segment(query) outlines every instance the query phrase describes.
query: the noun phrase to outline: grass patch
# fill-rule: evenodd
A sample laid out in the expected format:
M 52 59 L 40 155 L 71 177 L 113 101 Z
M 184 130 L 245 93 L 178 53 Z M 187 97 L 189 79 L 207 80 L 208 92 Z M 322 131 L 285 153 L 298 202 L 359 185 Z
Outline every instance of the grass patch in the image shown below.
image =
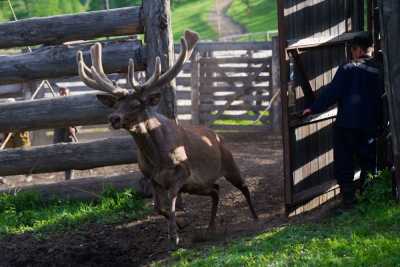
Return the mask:
M 246 28 L 247 31 L 251 33 L 255 33 L 271 31 L 278 29 L 277 22 L 277 13 L 276 0 L 234 0 L 233 3 L 229 9 L 227 14 L 234 20 Z M 259 40 L 261 41 L 266 39 L 266 35 L 262 34 L 257 34 L 252 37 L 253 40 Z M 250 37 L 246 37 L 247 39 Z
M 209 24 L 208 19 L 210 12 L 214 5 L 214 0 L 204 0 L 200 1 L 196 0 L 182 0 L 175 3 L 172 13 L 172 26 L 174 38 L 175 41 L 179 41 L 182 34 L 186 29 L 190 29 L 198 32 L 202 40 L 214 40 L 217 38 L 217 34 Z
M 133 190 L 126 190 L 118 193 L 115 189 L 109 188 L 102 193 L 98 201 L 94 202 L 70 201 L 54 199 L 50 201 L 43 201 L 37 193 L 29 192 L 17 193 L 16 195 L 4 194 L 0 194 L 0 235 L 17 234 L 28 232 L 43 232 L 62 231 L 86 223 L 98 222 L 99 223 L 114 223 L 126 219 L 139 219 L 149 212 L 149 208 L 142 199 Z
M 254 237 L 237 240 L 226 246 L 215 246 L 202 250 L 178 250 L 173 257 L 175 266 L 400 266 L 400 206 L 391 199 L 391 182 L 388 172 L 385 172 L 371 180 L 367 193 L 355 210 L 335 217 L 328 218 L 319 223 L 309 223 L 301 225 L 290 225 L 266 232 Z

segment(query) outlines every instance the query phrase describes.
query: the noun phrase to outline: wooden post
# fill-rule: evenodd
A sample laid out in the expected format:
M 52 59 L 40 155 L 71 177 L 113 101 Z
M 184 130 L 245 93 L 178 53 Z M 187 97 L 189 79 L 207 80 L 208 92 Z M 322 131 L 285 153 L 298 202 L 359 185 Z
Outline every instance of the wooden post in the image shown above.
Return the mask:
M 400 62 L 400 52 L 399 48 L 400 44 L 400 39 L 399 35 L 400 27 L 400 2 L 397 0 L 388 0 L 386 1 L 380 1 L 379 11 L 380 9 L 381 26 L 383 37 L 383 51 L 385 67 L 385 87 L 388 99 L 390 120 L 394 159 L 395 171 L 395 181 L 396 185 L 395 192 L 397 199 L 400 200 Z
M 281 90 L 280 85 L 280 66 L 279 43 L 279 39 L 276 37 L 272 37 L 272 60 L 271 67 L 272 83 L 271 98 L 278 92 Z M 282 125 L 282 115 L 281 96 L 278 96 L 272 104 L 271 112 L 272 116 L 272 129 L 275 134 L 281 133 Z
M 174 62 L 174 45 L 171 26 L 171 21 L 170 0 L 147 0 L 143 2 L 143 16 L 145 31 L 145 39 L 147 51 L 147 63 L 146 76 L 149 78 L 154 71 L 155 59 L 158 55 L 161 58 L 162 70 L 164 72 L 172 66 Z M 162 98 L 159 107 L 159 112 L 172 119 L 177 119 L 176 95 L 175 88 L 176 86 L 174 78 L 170 83 L 166 84 L 161 88 Z
M 200 123 L 200 98 L 199 83 L 200 75 L 199 71 L 200 71 L 199 53 L 196 51 L 194 51 L 191 62 L 192 66 L 191 79 L 191 110 L 192 124 L 195 125 L 199 125 Z

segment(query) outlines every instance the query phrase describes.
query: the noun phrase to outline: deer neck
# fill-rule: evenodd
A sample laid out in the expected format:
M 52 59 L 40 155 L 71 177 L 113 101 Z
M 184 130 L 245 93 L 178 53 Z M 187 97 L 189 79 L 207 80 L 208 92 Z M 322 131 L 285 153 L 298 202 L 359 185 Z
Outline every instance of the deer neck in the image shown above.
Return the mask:
M 135 126 L 135 129 L 129 131 L 133 137 L 138 148 L 142 156 L 152 165 L 158 167 L 165 164 L 170 165 L 170 153 L 177 145 L 177 129 L 175 121 L 170 120 L 162 115 L 155 112 L 145 112 L 144 116 L 139 124 Z

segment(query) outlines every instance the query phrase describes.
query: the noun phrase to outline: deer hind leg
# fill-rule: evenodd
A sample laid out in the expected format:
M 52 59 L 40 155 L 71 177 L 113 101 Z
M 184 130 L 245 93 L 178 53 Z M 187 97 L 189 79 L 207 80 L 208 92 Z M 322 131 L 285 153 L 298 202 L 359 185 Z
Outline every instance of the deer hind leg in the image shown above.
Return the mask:
M 208 228 L 209 231 L 215 231 L 215 221 L 218 208 L 219 198 L 219 185 L 217 184 L 213 184 L 212 188 L 203 189 L 199 190 L 191 190 L 189 193 L 191 194 L 205 196 L 210 196 L 212 199 L 212 203 L 211 216 Z
M 239 169 L 234 161 L 231 153 L 225 149 L 223 153 L 224 159 L 224 163 L 225 173 L 224 177 L 234 186 L 240 190 L 244 196 L 247 202 L 252 215 L 254 219 L 255 220 L 259 219 L 255 211 L 251 198 L 249 190 L 245 182 L 240 173 Z

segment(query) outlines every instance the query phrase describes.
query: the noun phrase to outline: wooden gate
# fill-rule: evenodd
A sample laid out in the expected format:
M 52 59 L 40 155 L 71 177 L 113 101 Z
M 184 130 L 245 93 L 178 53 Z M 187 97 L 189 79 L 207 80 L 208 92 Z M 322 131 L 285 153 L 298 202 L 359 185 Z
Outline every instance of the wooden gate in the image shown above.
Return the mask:
M 280 45 L 281 79 L 283 114 L 284 165 L 285 173 L 285 200 L 287 212 L 296 214 L 315 207 L 335 196 L 339 191 L 333 175 L 333 169 L 332 130 L 336 112 L 335 108 L 329 111 L 304 120 L 300 115 L 304 109 L 312 103 L 319 89 L 331 81 L 339 65 L 346 61 L 346 41 L 350 40 L 363 29 L 363 1 L 329 0 L 316 1 L 310 0 L 301 1 L 285 0 L 279 2 L 278 8 Z
M 243 130 L 264 130 L 271 129 L 274 124 L 274 113 L 280 114 L 270 110 L 270 104 L 273 91 L 271 69 L 272 47 L 271 42 L 252 42 L 248 43 L 223 43 L 198 47 L 198 52 L 192 62 L 192 80 L 198 81 L 192 84 L 192 122 L 203 124 L 218 129 Z M 276 123 L 276 127 L 280 127 L 280 123 Z M 194 79 L 196 74 L 198 78 Z

